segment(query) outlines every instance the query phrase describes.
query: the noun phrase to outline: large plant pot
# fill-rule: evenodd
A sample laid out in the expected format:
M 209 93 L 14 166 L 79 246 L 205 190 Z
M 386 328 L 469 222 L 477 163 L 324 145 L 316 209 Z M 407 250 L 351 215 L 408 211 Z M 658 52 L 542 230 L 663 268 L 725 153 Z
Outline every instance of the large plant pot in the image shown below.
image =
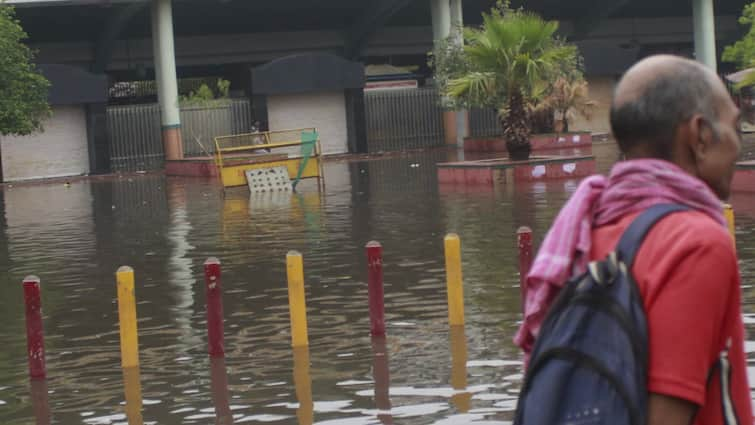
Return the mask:
M 531 152 L 531 148 L 532 148 L 530 143 L 513 143 L 506 141 L 506 147 L 509 155 L 509 159 L 513 161 L 525 161 L 529 159 Z

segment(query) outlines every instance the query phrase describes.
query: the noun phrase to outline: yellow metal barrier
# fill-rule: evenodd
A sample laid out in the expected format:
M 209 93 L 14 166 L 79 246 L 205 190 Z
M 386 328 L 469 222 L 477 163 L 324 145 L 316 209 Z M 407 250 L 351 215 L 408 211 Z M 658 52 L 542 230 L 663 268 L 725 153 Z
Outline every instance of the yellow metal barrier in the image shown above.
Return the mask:
M 735 220 L 733 208 L 730 204 L 724 204 L 724 215 L 726 219 L 729 231 L 733 239 L 736 243 L 735 226 Z
M 304 159 L 301 154 L 302 132 L 316 132 L 317 128 L 303 128 L 290 130 L 252 133 L 217 137 L 214 139 L 216 148 L 215 161 L 224 188 L 242 186 L 247 184 L 245 172 L 254 169 L 285 166 L 291 179 L 295 178 Z M 322 180 L 321 144 L 318 136 L 313 152 L 306 162 L 300 178 L 317 178 L 319 184 Z

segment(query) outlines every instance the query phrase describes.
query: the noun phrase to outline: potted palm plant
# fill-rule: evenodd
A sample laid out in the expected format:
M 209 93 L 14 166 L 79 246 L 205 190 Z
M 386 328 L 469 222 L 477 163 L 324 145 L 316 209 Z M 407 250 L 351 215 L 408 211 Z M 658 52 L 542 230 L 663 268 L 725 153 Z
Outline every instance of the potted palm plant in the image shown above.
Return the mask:
M 467 28 L 464 33 L 465 43 L 462 48 L 464 66 L 455 66 L 457 72 L 444 74 L 447 81 L 438 85 L 445 96 L 469 106 L 496 109 L 499 115 L 509 157 L 513 160 L 527 160 L 530 154 L 531 116 L 538 103 L 548 95 L 551 84 L 567 69 L 575 69 L 578 55 L 576 47 L 567 44 L 556 36 L 559 23 L 545 20 L 538 16 L 520 9 L 514 10 L 504 1 L 499 1 L 490 13 L 483 14 L 483 25 L 479 28 Z

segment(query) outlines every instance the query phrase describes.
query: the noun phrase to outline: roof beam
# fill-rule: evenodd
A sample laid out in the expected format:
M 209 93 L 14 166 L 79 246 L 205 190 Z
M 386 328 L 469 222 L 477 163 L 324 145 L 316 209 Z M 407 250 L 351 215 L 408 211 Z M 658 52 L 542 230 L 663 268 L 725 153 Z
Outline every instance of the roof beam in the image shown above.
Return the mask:
M 389 18 L 409 4 L 413 0 L 375 0 L 370 2 L 368 7 L 364 11 L 356 20 L 347 33 L 344 52 L 345 57 L 349 59 L 354 59 L 360 56 L 370 37 L 387 22 Z
M 629 0 L 593 0 L 583 9 L 592 11 L 592 12 L 574 21 L 574 30 L 569 38 L 572 40 L 577 40 L 585 38 L 588 34 L 594 30 L 601 21 L 611 16 L 623 7 L 629 3 Z
M 114 44 L 123 30 L 133 17 L 145 9 L 148 5 L 150 1 L 140 1 L 123 7 L 117 7 L 112 9 L 102 32 L 97 41 L 95 49 L 94 62 L 92 66 L 92 72 L 97 73 L 103 73 L 106 69 L 110 61 Z

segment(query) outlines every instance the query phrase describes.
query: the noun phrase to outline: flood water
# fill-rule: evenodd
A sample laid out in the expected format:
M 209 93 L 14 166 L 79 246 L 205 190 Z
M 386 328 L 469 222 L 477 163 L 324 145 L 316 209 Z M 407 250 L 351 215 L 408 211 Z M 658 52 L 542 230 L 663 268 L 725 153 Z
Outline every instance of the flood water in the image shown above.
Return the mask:
M 301 194 L 251 196 L 244 188 L 223 194 L 218 181 L 145 175 L 73 182 L 68 189 L 61 184 L 6 186 L 0 193 L 0 277 L 0 424 L 44 424 L 47 408 L 54 424 L 217 424 L 243 423 L 359 425 L 366 424 L 506 424 L 511 420 L 521 376 L 521 358 L 512 341 L 520 315 L 515 233 L 520 225 L 532 226 L 538 241 L 578 181 L 566 180 L 493 189 L 438 187 L 434 163 L 456 158 L 454 152 L 438 151 L 363 162 L 327 162 L 325 191 L 321 193 L 309 182 L 300 186 Z M 42 281 L 48 376 L 47 387 L 28 383 L 22 278 L 35 273 Z M 141 367 L 141 377 L 121 372 L 115 272 L 123 264 L 135 268 Z M 225 320 L 226 363 L 210 362 L 207 348 L 203 262 L 212 255 L 222 260 Z M 291 351 L 285 258 L 289 250 L 299 250 L 304 257 L 310 351 Z M 374 238 L 384 245 L 387 340 L 370 340 L 364 244 Z M 755 277 L 755 195 L 738 194 L 734 197 L 749 331 L 755 330 L 755 292 L 750 285 Z M 443 235 L 456 231 L 462 239 L 466 324 L 463 332 L 448 328 L 443 246 Z M 610 144 L 594 147 L 600 171 L 607 171 L 618 155 Z M 125 397 L 139 392 L 134 383 L 141 383 L 142 409 Z

